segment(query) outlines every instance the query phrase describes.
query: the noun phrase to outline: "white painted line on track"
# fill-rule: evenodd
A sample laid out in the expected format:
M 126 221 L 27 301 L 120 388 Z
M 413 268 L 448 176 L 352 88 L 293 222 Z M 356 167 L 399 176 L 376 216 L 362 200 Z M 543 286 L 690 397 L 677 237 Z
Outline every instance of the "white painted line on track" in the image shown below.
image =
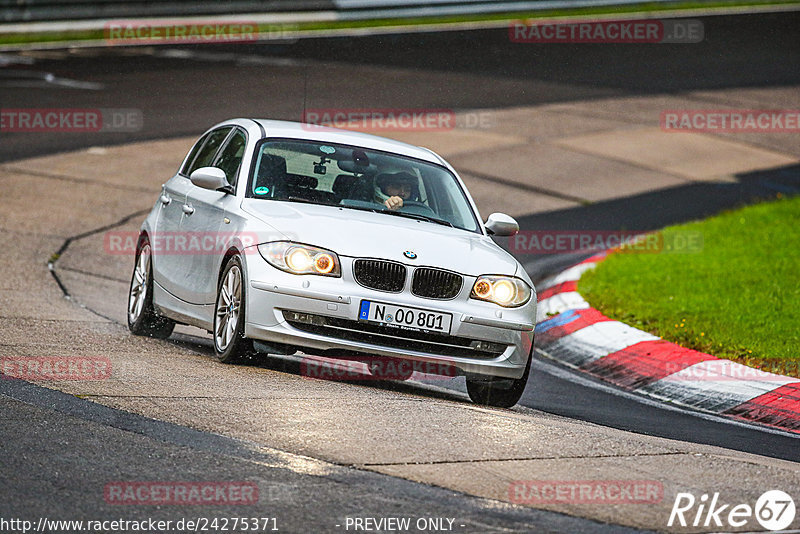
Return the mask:
M 540 301 L 537 305 L 537 313 L 536 322 L 537 324 L 549 318 L 554 315 L 557 315 L 569 310 L 588 309 L 590 306 L 578 292 L 562 292 Z
M 541 291 L 550 287 L 566 282 L 579 280 L 585 272 L 596 267 L 597 262 L 589 262 L 585 263 L 581 263 L 573 266 L 552 277 L 548 278 L 537 284 L 537 290 Z
M 659 340 L 656 336 L 639 330 L 617 321 L 602 321 L 590 325 L 558 339 L 546 347 L 549 353 L 558 354 L 559 358 L 567 361 L 576 366 L 593 361 L 641 342 Z

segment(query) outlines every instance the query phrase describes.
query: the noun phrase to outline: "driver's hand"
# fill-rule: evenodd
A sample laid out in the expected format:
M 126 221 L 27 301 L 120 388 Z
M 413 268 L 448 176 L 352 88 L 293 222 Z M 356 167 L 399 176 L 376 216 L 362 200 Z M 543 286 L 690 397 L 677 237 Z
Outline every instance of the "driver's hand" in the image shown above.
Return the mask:
M 403 206 L 403 199 L 398 196 L 393 196 L 388 199 L 384 203 L 387 209 L 394 211 L 398 209 Z

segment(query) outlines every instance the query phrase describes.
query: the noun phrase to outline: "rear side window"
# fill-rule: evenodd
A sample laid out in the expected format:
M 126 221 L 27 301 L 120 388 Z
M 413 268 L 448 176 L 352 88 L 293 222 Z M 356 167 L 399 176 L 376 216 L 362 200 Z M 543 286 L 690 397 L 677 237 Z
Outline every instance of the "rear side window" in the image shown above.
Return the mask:
M 189 165 L 184 174 L 189 175 L 195 170 L 199 168 L 211 166 L 217 151 L 231 130 L 231 127 L 225 127 L 212 131 L 207 137 L 201 148 L 197 152 L 193 162 Z
M 224 171 L 229 184 L 235 185 L 237 176 L 242 160 L 246 144 L 246 136 L 241 130 L 237 129 L 230 138 L 227 144 L 221 151 L 214 165 Z

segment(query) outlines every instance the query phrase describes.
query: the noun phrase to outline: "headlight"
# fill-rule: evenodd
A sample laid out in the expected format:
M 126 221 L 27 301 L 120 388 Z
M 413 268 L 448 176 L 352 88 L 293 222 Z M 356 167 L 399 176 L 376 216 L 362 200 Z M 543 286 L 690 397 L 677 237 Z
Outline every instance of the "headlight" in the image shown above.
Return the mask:
M 504 307 L 518 307 L 528 302 L 531 296 L 531 289 L 526 282 L 517 278 L 505 276 L 483 275 L 478 278 L 473 286 L 470 298 L 492 302 Z
M 334 252 L 312 246 L 296 244 L 291 242 L 272 242 L 258 245 L 259 252 L 266 261 L 278 269 L 295 274 L 312 274 L 337 277 L 341 277 L 340 263 L 338 257 Z

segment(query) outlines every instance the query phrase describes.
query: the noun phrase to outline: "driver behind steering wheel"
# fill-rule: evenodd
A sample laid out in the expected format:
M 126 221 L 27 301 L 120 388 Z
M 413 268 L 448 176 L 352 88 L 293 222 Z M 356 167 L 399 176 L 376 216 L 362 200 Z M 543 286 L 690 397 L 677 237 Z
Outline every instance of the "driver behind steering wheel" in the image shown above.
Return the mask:
M 387 209 L 394 211 L 403 206 L 404 201 L 417 201 L 418 195 L 418 182 L 416 177 L 409 173 L 401 170 L 400 172 L 379 174 L 376 178 L 375 183 L 375 202 L 384 204 Z

